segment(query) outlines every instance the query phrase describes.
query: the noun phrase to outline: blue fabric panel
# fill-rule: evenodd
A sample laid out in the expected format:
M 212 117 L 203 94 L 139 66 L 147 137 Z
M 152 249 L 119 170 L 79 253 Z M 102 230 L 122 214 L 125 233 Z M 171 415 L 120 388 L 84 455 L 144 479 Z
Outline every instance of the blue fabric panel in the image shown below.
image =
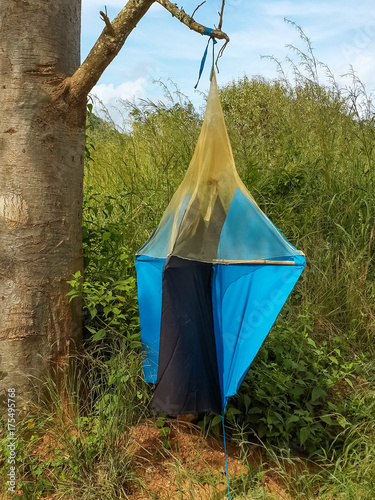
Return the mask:
M 218 264 L 214 266 L 213 283 L 213 305 L 215 334 L 220 383 L 224 409 L 230 396 L 236 393 L 253 360 L 265 339 L 276 318 L 303 270 L 305 261 L 304 257 L 298 256 L 296 266 L 262 265 L 258 266 L 252 265 L 234 264 L 226 265 Z
M 222 230 L 217 257 L 219 259 L 239 260 L 266 259 L 276 258 L 281 259 L 288 256 L 293 256 L 301 253 L 289 244 L 285 238 L 277 229 L 273 224 L 242 192 L 238 187 L 234 195 Z
M 138 294 L 138 299 L 141 330 L 141 338 L 145 353 L 145 357 L 143 366 L 145 381 L 155 383 L 157 375 L 159 350 L 160 332 L 162 301 L 162 275 L 164 264 L 166 259 L 157 259 L 141 255 L 136 257 L 136 263 Z

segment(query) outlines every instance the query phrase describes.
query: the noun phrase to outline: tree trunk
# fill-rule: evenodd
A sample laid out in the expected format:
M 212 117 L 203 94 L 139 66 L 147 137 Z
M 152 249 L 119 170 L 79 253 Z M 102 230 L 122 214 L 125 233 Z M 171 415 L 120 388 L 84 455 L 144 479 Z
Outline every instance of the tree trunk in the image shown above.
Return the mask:
M 63 389 L 60 378 L 71 354 L 81 343 L 81 303 L 76 299 L 70 303 L 66 296 L 69 289 L 67 283 L 76 271 L 82 271 L 82 251 L 81 224 L 86 103 L 86 97 L 105 69 L 118 53 L 129 35 L 151 6 L 156 1 L 192 30 L 204 34 L 207 30 L 169 0 L 128 0 L 118 16 L 111 22 L 106 14 L 101 13 L 105 28 L 85 61 L 79 66 L 80 52 L 79 48 L 81 0 L 0 0 L 0 308 L 0 404 L 7 401 L 9 388 L 16 388 L 17 413 L 27 409 L 33 386 L 39 390 L 45 374 L 54 366 L 59 390 Z M 229 41 L 228 35 L 215 28 L 211 36 Z
M 69 303 L 66 297 L 69 287 L 66 283 L 75 271 L 82 270 L 81 214 L 82 206 L 83 162 L 85 131 L 85 96 L 78 102 L 72 102 L 61 87 L 62 82 L 77 70 L 80 58 L 80 0 L 1 0 L 0 7 L 0 238 L 0 399 L 7 399 L 7 388 L 17 387 L 17 410 L 26 409 L 32 386 L 42 378 L 50 365 L 63 366 L 75 344 L 80 343 L 81 327 L 81 304 L 76 300 Z

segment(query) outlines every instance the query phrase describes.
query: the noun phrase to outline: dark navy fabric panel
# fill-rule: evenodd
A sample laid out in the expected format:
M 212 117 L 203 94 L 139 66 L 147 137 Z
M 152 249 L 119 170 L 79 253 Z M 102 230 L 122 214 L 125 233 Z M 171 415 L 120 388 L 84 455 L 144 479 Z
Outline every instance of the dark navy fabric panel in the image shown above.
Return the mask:
M 212 264 L 182 259 L 172 255 L 167 260 L 164 267 L 163 276 L 162 314 L 161 323 L 158 374 L 152 405 L 157 412 L 172 414 L 197 413 L 201 411 L 209 411 L 220 412 L 222 407 L 216 352 L 212 304 Z
M 136 262 L 138 297 L 141 332 L 141 338 L 144 350 L 144 354 L 145 358 L 143 364 L 144 377 L 146 382 L 156 383 L 157 374 L 161 317 L 162 303 L 162 272 L 166 259 L 157 259 L 145 256 L 136 256 Z

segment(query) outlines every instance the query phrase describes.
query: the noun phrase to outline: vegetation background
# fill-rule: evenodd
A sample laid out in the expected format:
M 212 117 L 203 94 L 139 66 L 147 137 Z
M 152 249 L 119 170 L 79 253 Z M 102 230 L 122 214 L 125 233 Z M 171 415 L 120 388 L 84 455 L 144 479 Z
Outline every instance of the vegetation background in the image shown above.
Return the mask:
M 220 88 L 221 101 L 238 172 L 264 212 L 295 247 L 306 253 L 307 267 L 258 354 L 237 395 L 231 399 L 227 411 L 228 434 L 238 448 L 248 473 L 231 477 L 232 496 L 236 498 L 277 498 L 262 487 L 265 473 L 272 469 L 290 498 L 323 499 L 375 499 L 375 363 L 374 358 L 375 306 L 374 228 L 375 224 L 375 115 L 372 101 L 353 70 L 347 75 L 348 87 L 341 88 L 325 66 L 315 59 L 309 39 L 300 31 L 306 49 L 290 48 L 296 57 L 287 59 L 294 76 L 289 81 L 278 61 L 279 77 L 272 81 L 244 78 Z M 134 263 L 135 251 L 145 242 L 156 226 L 188 167 L 199 133 L 203 117 L 172 84 L 164 85 L 164 102 L 139 101 L 119 103 L 125 119 L 123 129 L 113 123 L 108 113 L 105 121 L 96 117 L 88 107 L 83 238 L 86 274 L 72 277 L 71 300 L 82 294 L 84 301 L 85 325 L 84 351 L 73 377 L 67 378 L 67 392 L 71 401 L 71 412 L 64 411 L 51 379 L 45 382 L 47 398 L 43 396 L 33 415 L 22 423 L 17 444 L 18 493 L 14 498 L 47 498 L 124 499 L 143 486 L 132 465 L 131 428 L 150 415 L 150 388 L 142 382 L 141 351 Z M 224 498 L 226 493 L 215 489 L 219 479 L 213 474 L 204 476 L 191 472 L 189 481 L 212 484 L 212 498 Z M 202 432 L 220 435 L 220 418 L 212 413 L 199 422 Z M 166 419 L 157 420 L 164 452 L 168 453 L 170 427 Z M 4 419 L 2 449 L 3 492 L 5 496 L 8 452 Z M 250 442 L 262 449 L 262 463 L 249 465 Z M 169 498 L 195 498 L 188 482 Z

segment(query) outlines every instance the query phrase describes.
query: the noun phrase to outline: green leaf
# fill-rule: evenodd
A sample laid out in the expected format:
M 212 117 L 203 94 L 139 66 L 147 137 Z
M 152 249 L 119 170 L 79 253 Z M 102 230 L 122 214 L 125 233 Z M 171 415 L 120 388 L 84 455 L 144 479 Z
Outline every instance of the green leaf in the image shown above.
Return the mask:
M 238 409 L 233 407 L 229 407 L 226 412 L 228 414 L 232 415 L 241 414 L 241 411 Z
M 345 378 L 345 380 L 349 386 L 353 389 L 354 389 L 353 383 L 352 382 L 349 378 Z
M 306 441 L 309 438 L 310 434 L 310 428 L 308 427 L 304 427 L 300 429 L 299 437 L 300 445 L 302 446 Z
M 300 419 L 301 418 L 296 415 L 292 415 L 286 420 L 285 425 L 288 426 L 292 423 L 297 422 L 300 420 Z
M 322 421 L 329 425 L 333 425 L 333 421 L 332 418 L 328 415 L 324 415 L 320 417 Z
M 94 307 L 89 307 L 89 311 L 91 316 L 91 319 L 95 318 L 95 317 L 97 314 L 97 309 Z
M 319 387 L 314 387 L 312 391 L 311 402 L 313 403 L 319 398 L 326 399 L 327 395 L 326 391 L 323 388 Z
M 163 437 L 169 436 L 168 435 L 170 431 L 170 428 L 168 427 L 161 427 L 159 430 L 160 435 Z
M 246 412 L 247 412 L 249 407 L 251 403 L 251 399 L 250 398 L 246 393 L 243 398 L 244 403 Z
M 101 340 L 105 337 L 106 333 L 107 332 L 103 329 L 96 331 L 95 335 L 93 335 L 92 340 L 95 341 Z
M 299 386 L 297 386 L 292 390 L 292 394 L 294 399 L 297 399 L 305 392 L 303 387 Z
M 126 298 L 122 296 L 118 295 L 117 296 L 116 294 L 115 299 L 118 301 L 124 303 L 122 302 L 126 302 Z M 120 305 L 121 307 L 121 304 Z
M 164 426 L 165 422 L 165 418 L 160 416 L 159 416 L 155 423 L 156 426 L 160 428 Z
M 309 338 L 307 338 L 307 341 L 309 345 L 311 345 L 316 348 L 317 347 L 316 344 L 313 339 Z
M 169 449 L 171 448 L 171 444 L 169 440 L 163 440 L 162 443 L 165 448 Z
M 346 420 L 344 416 L 340 415 L 338 417 L 337 415 L 337 420 L 340 426 L 344 428 L 348 425 L 348 421 Z
M 142 347 L 142 343 L 139 341 L 132 341 L 130 344 L 130 348 L 135 349 L 141 348 Z
M 129 287 L 128 285 L 118 285 L 114 288 L 117 290 L 122 291 L 127 291 Z
M 213 427 L 217 425 L 222 422 L 222 418 L 221 415 L 216 415 L 213 419 L 211 423 L 211 427 Z
M 104 233 L 103 233 L 102 237 L 102 241 L 104 242 L 110 239 L 111 238 L 111 234 L 110 232 L 106 232 Z
M 287 369 L 293 368 L 292 367 L 294 362 L 289 358 L 284 358 L 283 361 L 283 366 Z
M 248 414 L 259 414 L 263 412 L 261 408 L 257 407 L 252 407 L 248 412 Z
M 261 422 L 258 428 L 258 434 L 259 438 L 263 438 L 266 434 L 268 430 L 265 424 Z
M 330 356 L 328 357 L 331 362 L 337 365 L 338 363 L 338 362 L 337 358 L 333 356 Z

